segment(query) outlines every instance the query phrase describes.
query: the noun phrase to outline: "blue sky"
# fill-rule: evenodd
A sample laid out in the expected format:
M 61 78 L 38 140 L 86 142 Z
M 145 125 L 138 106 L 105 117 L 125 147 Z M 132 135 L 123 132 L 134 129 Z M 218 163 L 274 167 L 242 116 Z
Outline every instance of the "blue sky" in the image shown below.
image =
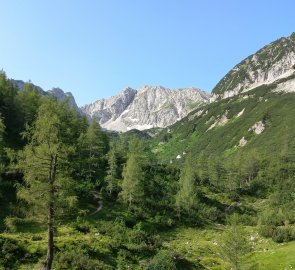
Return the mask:
M 1 33 L 0 38 L 0 65 L 10 78 L 29 80 L 47 90 L 55 86 L 73 93 L 79 106 L 101 98 L 114 95 L 127 86 L 138 88 L 144 85 L 160 85 L 172 88 L 195 86 L 210 92 L 219 80 L 236 64 L 265 45 L 283 36 L 288 36 L 295 31 L 295 0 L 246 0 L 123 0 L 5 0 L 0 0 L 0 17 Z

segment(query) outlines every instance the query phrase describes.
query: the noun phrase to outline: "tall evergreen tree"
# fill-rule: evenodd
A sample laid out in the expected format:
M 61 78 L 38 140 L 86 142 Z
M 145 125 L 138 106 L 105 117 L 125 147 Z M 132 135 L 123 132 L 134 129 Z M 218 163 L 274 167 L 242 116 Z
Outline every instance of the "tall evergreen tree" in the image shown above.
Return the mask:
M 23 130 L 24 125 L 22 120 L 21 111 L 19 108 L 19 104 L 17 100 L 18 88 L 14 87 L 10 80 L 8 80 L 4 72 L 0 72 L 0 114 L 2 115 L 3 119 L 6 129 L 6 131 L 4 135 L 7 146 L 14 148 L 17 148 L 21 146 L 22 142 L 20 134 Z
M 107 174 L 105 178 L 106 184 L 107 184 L 106 189 L 111 195 L 114 192 L 118 191 L 119 185 L 119 178 L 118 171 L 119 171 L 117 158 L 116 153 L 114 149 L 112 149 L 108 154 L 107 156 L 108 160 L 108 165 Z
M 24 185 L 18 187 L 17 197 L 26 201 L 30 207 L 29 213 L 41 222 L 47 223 L 48 233 L 48 245 L 47 256 L 42 268 L 47 270 L 51 269 L 54 255 L 54 232 L 57 225 L 57 220 L 65 211 L 69 207 L 73 206 L 76 201 L 76 197 L 71 192 L 73 186 L 73 182 L 69 176 L 67 160 L 68 155 L 72 150 L 71 146 L 65 143 L 67 135 L 66 132 L 69 127 L 65 127 L 68 123 L 61 122 L 62 114 L 65 112 L 55 99 L 49 99 L 39 107 L 37 120 L 27 133 L 29 142 L 23 150 L 19 163 L 19 167 L 23 170 L 24 176 Z
M 222 242 L 220 247 L 220 251 L 223 258 L 224 259 L 229 263 L 232 268 L 230 269 L 238 270 L 242 268 L 240 268 L 241 264 L 241 257 L 245 255 L 251 251 L 251 247 L 247 239 L 246 234 L 242 226 L 238 224 L 237 215 L 235 215 L 231 218 L 230 222 L 230 226 L 229 229 L 224 232 L 222 236 Z
M 192 167 L 191 160 L 190 158 L 186 158 L 185 164 L 181 172 L 179 182 L 179 189 L 176 195 L 176 201 L 175 203 L 178 210 L 184 210 L 188 213 L 191 213 L 197 207 L 198 203 L 197 191 L 196 184 L 196 177 Z
M 121 185 L 122 191 L 121 190 L 120 194 L 122 197 L 123 202 L 128 204 L 130 206 L 134 203 L 141 203 L 144 195 L 143 184 L 144 176 L 142 168 L 137 156 L 135 153 L 131 153 L 123 170 L 123 180 Z
M 4 133 L 5 127 L 3 121 L 1 117 L 1 113 L 0 116 L 0 181 L 1 179 L 1 174 L 4 168 L 3 159 L 4 143 L 3 135 Z
M 24 123 L 30 125 L 36 120 L 37 114 L 38 109 L 41 103 L 41 96 L 39 92 L 35 89 L 32 83 L 28 82 L 29 83 L 25 83 L 23 91 L 19 91 L 18 94 L 17 98 L 23 118 Z
M 122 174 L 123 178 L 121 186 L 121 190 L 120 194 L 124 203 L 127 203 L 130 207 L 134 203 L 140 203 L 143 201 L 144 193 L 144 187 L 143 189 L 144 181 L 144 175 L 143 168 L 145 161 L 145 155 L 144 146 L 142 141 L 135 137 L 129 142 L 129 152 L 128 156 L 127 161 L 123 169 L 123 173 Z
M 85 181 L 90 183 L 95 184 L 99 177 L 102 177 L 104 167 L 103 160 L 104 162 L 104 157 L 108 149 L 108 142 L 106 136 L 102 131 L 99 125 L 96 121 L 92 121 L 85 132 L 81 134 L 79 139 L 78 146 L 78 155 L 79 153 L 78 161 L 79 165 L 77 170 L 80 177 Z

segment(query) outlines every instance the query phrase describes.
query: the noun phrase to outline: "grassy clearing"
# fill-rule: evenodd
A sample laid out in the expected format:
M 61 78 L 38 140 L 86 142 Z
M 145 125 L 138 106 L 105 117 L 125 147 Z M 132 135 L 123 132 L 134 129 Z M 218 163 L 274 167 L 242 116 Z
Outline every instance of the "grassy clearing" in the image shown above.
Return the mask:
M 222 225 L 215 225 L 210 228 L 204 229 L 180 227 L 160 234 L 162 241 L 162 247 L 171 251 L 190 262 L 194 267 L 189 269 L 229 269 L 228 265 L 220 255 L 220 250 L 221 234 L 226 227 Z M 295 242 L 278 244 L 269 239 L 266 239 L 259 236 L 256 227 L 245 227 L 250 241 L 253 247 L 253 254 L 251 258 L 245 257 L 243 261 L 242 269 L 255 269 L 268 270 L 295 269 Z M 57 250 L 61 250 L 70 245 L 76 245 L 84 244 L 91 247 L 99 252 L 98 260 L 105 264 L 106 269 L 116 269 L 113 247 L 116 245 L 112 237 L 101 233 L 94 227 L 87 233 L 78 232 L 73 228 L 69 226 L 61 226 L 57 233 L 56 244 Z M 4 233 L 0 234 L 0 238 L 12 239 L 25 246 L 28 253 L 35 259 L 34 263 L 19 264 L 16 269 L 34 269 L 35 265 L 41 262 L 46 252 L 46 231 L 39 233 Z M 134 265 L 132 269 L 143 269 Z M 111 222 L 107 222 L 109 226 L 113 226 Z

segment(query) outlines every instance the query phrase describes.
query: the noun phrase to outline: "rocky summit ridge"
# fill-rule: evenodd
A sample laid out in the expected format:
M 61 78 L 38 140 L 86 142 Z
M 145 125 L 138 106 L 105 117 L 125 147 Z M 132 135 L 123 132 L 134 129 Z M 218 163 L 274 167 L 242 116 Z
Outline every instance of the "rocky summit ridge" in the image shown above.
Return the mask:
M 295 32 L 287 38 L 283 37 L 271 43 L 245 59 L 228 72 L 219 82 L 212 91 L 213 95 L 210 101 L 214 101 L 220 99 L 232 97 L 239 94 L 244 93 L 264 84 L 270 84 L 291 76 L 295 74 Z
M 188 113 L 197 108 L 205 103 L 209 102 L 210 95 L 199 89 L 195 88 L 171 89 L 160 86 L 148 86 L 146 85 L 137 90 L 130 88 L 125 88 L 122 92 L 115 96 L 105 99 L 99 100 L 91 104 L 81 107 L 81 111 L 89 117 L 89 118 L 94 119 L 105 129 L 125 132 L 132 129 L 142 130 L 157 127 L 163 128 L 168 126 L 185 117 Z

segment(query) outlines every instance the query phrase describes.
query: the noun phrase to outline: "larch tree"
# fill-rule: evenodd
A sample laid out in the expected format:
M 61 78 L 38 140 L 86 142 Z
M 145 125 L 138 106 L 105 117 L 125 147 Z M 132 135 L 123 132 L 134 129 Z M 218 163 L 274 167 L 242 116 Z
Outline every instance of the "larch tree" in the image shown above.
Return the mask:
M 91 186 L 95 186 L 97 180 L 102 174 L 102 170 L 104 166 L 103 161 L 105 155 L 108 149 L 108 143 L 105 135 L 102 131 L 100 126 L 96 121 L 92 121 L 85 132 L 81 134 L 78 143 L 78 166 L 77 168 L 78 176 L 82 179 L 84 183 L 88 183 Z
M 24 123 L 30 125 L 35 121 L 37 114 L 38 109 L 41 104 L 41 95 L 31 82 L 27 82 L 29 83 L 25 83 L 23 91 L 19 91 L 17 96 L 17 100 L 19 104 L 20 110 L 21 110 Z
M 27 202 L 29 209 L 28 213 L 42 223 L 47 225 L 48 233 L 48 242 L 47 255 L 41 269 L 50 270 L 52 267 L 54 252 L 54 232 L 57 226 L 58 219 L 66 213 L 66 210 L 74 206 L 76 202 L 76 197 L 72 192 L 74 183 L 69 176 L 67 157 L 73 150 L 71 146 L 65 143 L 68 130 L 67 123 L 60 121 L 64 112 L 64 108 L 53 99 L 48 99 L 40 106 L 36 121 L 26 133 L 29 142 L 25 147 L 21 154 L 19 165 L 24 174 L 24 184 L 18 187 L 17 194 L 19 198 Z
M 237 270 L 241 269 L 241 258 L 245 255 L 251 253 L 251 246 L 247 239 L 246 233 L 242 226 L 238 224 L 238 217 L 235 213 L 232 217 L 230 221 L 230 227 L 223 233 L 221 241 L 220 250 L 221 257 L 231 265 L 231 269 Z
M 143 199 L 144 195 L 144 190 L 143 186 L 144 182 L 144 175 L 143 166 L 145 158 L 144 151 L 144 147 L 142 142 L 135 138 L 130 141 L 129 148 L 129 153 L 126 164 L 123 169 L 123 174 L 122 172 L 123 179 L 121 185 L 121 189 L 120 195 L 124 203 L 128 204 L 130 206 L 135 203 L 136 204 L 141 203 Z
M 181 172 L 179 182 L 179 187 L 178 191 L 176 195 L 175 202 L 176 207 L 179 211 L 184 210 L 189 214 L 197 207 L 198 203 L 197 191 L 196 184 L 196 176 L 193 170 L 190 157 L 189 159 L 188 157 L 185 162 L 184 166 Z
M 118 163 L 116 153 L 114 149 L 112 149 L 108 154 L 107 156 L 108 160 L 108 165 L 107 174 L 105 178 L 106 184 L 107 184 L 106 189 L 111 195 L 113 192 L 117 192 L 119 187 Z

